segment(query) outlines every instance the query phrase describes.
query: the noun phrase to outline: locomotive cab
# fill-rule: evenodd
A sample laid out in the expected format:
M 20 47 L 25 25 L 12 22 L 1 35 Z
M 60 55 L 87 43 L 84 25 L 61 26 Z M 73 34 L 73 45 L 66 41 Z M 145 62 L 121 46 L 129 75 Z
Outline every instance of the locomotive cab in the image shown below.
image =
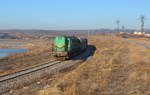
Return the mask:
M 55 56 L 62 56 L 62 57 L 67 55 L 67 51 L 66 53 L 67 49 L 68 41 L 66 37 L 64 36 L 56 36 L 54 39 L 54 48 Z

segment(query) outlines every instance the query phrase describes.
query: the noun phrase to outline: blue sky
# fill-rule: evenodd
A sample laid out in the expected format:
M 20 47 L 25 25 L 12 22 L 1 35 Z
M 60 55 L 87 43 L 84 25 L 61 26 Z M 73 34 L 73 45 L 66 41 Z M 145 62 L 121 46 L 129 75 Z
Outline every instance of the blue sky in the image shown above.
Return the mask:
M 145 28 L 149 28 L 150 26 L 150 0 L 0 0 L 0 29 L 93 29 L 108 28 L 112 28 L 112 29 L 116 27 L 116 25 L 115 20 L 119 19 L 121 23 L 120 24 L 125 26 L 127 28 L 136 28 L 138 29 L 140 25 L 139 16 L 142 15 L 146 15 Z

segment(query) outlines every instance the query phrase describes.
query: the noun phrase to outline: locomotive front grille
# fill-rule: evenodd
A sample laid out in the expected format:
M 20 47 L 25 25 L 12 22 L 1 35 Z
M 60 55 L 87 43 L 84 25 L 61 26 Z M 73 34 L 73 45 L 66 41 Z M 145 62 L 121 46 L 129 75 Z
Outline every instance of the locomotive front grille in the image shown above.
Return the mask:
M 56 56 L 61 56 L 59 57 L 67 56 L 69 54 L 66 52 L 56 52 Z

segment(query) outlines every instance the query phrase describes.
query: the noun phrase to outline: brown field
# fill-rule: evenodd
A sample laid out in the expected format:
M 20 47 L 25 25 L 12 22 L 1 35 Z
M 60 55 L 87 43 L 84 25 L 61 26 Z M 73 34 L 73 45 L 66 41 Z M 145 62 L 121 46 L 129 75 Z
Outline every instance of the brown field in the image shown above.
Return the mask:
M 91 59 L 83 63 L 74 69 L 70 71 L 64 72 L 56 75 L 50 78 L 46 78 L 32 85 L 28 86 L 25 87 L 19 90 L 14 90 L 9 92 L 8 94 L 13 95 L 149 95 L 150 93 L 150 49 L 147 49 L 141 46 L 130 43 L 123 40 L 118 40 L 117 36 L 107 35 L 100 35 L 98 36 L 94 36 L 88 37 L 90 45 L 95 45 L 96 49 L 95 53 Z

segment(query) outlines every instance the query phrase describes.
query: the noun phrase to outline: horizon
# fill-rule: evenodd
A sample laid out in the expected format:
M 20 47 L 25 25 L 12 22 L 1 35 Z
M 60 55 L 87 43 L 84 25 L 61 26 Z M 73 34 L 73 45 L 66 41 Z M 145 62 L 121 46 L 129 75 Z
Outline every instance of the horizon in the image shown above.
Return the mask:
M 1 13 L 0 18 L 0 29 L 26 29 L 47 30 L 76 30 L 103 29 L 116 29 L 117 25 L 116 24 L 116 20 L 120 20 L 120 27 L 125 25 L 125 29 L 132 29 L 139 30 L 140 28 L 140 22 L 139 18 L 142 14 L 146 16 L 145 24 L 145 28 L 149 29 L 150 23 L 150 16 L 149 12 L 150 8 L 149 5 L 150 1 L 146 0 L 128 0 L 124 1 L 116 0 L 111 1 L 101 0 L 75 0 L 77 1 L 65 0 L 61 1 L 55 0 L 57 1 L 47 0 L 44 1 L 40 0 L 30 0 L 22 1 L 16 0 L 10 1 L 4 0 L 6 1 L 0 1 L 0 9 Z
M 15 30 L 27 30 L 27 31 L 29 30 L 33 30 L 37 31 L 35 30 L 40 31 L 38 30 L 47 31 L 79 31 L 82 30 L 80 31 L 84 30 L 82 31 L 87 30 L 118 30 L 116 29 L 106 28 L 92 29 L 27 29 L 29 28 L 25 29 L 20 29 L 22 28 L 18 29 L 20 28 L 16 29 L 18 28 L 15 29 L 11 28 L 13 29 L 0 29 L 1 30 L 7 31 L 8 30 L 8 31 Z M 141 29 L 124 29 L 128 31 L 129 30 L 141 31 Z M 146 30 L 150 30 L 150 27 L 149 29 L 147 28 L 143 29 Z M 120 33 L 121 31 L 123 29 L 120 29 Z

